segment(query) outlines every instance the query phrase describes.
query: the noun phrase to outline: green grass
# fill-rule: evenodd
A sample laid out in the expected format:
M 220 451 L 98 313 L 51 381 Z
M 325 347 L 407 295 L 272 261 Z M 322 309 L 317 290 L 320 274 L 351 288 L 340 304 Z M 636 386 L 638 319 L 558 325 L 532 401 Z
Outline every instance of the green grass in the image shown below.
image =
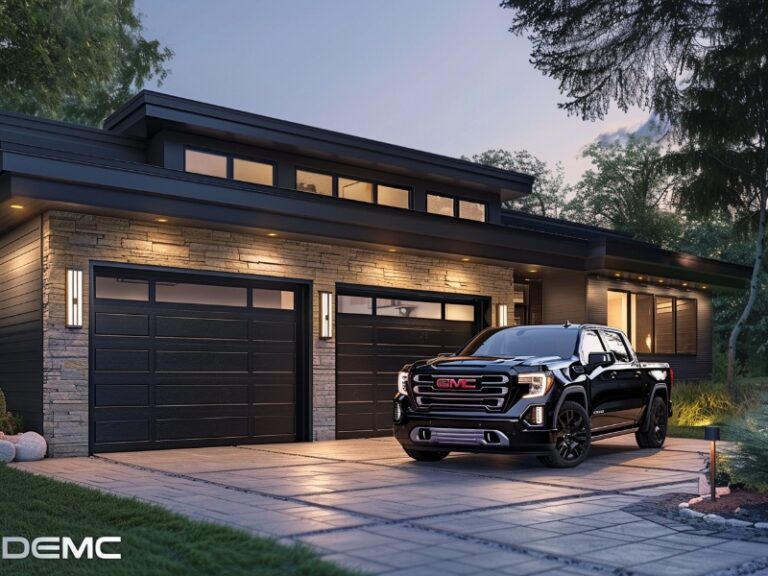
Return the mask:
M 723 382 L 704 381 L 700 382 L 691 382 L 683 381 L 675 383 L 672 393 L 674 415 L 669 422 L 668 435 L 673 437 L 703 439 L 704 426 L 711 425 L 721 426 L 721 439 L 726 440 L 734 440 L 729 424 L 738 422 L 745 412 L 760 402 L 760 396 L 768 390 L 768 378 L 742 378 L 737 382 L 739 401 L 732 401 Z
M 31 539 L 42 536 L 68 536 L 78 544 L 83 537 L 120 536 L 123 542 L 114 549 L 122 554 L 122 560 L 92 560 L 80 559 L 58 560 L 0 560 L 0 575 L 103 576 L 168 576 L 179 575 L 274 576 L 291 575 L 322 576 L 345 576 L 353 573 L 323 561 L 306 547 L 280 545 L 270 540 L 254 538 L 244 532 L 220 526 L 190 520 L 155 506 L 38 476 L 0 465 L 0 536 L 22 536 Z

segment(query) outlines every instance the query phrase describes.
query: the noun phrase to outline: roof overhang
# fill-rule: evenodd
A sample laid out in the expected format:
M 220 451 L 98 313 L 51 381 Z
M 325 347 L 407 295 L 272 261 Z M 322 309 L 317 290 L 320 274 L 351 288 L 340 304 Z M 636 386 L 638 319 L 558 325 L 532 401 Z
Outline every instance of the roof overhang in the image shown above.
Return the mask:
M 498 193 L 503 201 L 519 198 L 530 193 L 534 178 L 528 175 L 458 159 L 268 117 L 149 91 L 142 91 L 105 120 L 104 128 L 111 132 L 143 138 L 149 138 L 165 129 L 207 136 L 254 146 L 259 146 L 395 173 L 429 179 L 459 187 Z

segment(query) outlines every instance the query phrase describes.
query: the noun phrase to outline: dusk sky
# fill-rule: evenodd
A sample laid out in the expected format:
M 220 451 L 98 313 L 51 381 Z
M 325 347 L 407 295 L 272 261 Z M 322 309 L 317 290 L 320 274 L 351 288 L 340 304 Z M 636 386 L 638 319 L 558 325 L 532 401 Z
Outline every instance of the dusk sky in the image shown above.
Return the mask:
M 616 111 L 602 122 L 585 122 L 556 108 L 561 98 L 556 81 L 546 78 L 529 64 L 530 42 L 508 32 L 513 13 L 500 8 L 495 0 L 264 0 L 136 0 L 137 8 L 143 13 L 147 37 L 156 37 L 175 51 L 171 74 L 159 90 L 176 95 L 451 156 L 471 155 L 490 148 L 525 149 L 552 164 L 562 161 L 568 181 L 575 182 L 588 163 L 580 158 L 582 148 L 603 133 L 636 128 L 648 118 L 639 109 L 626 114 Z

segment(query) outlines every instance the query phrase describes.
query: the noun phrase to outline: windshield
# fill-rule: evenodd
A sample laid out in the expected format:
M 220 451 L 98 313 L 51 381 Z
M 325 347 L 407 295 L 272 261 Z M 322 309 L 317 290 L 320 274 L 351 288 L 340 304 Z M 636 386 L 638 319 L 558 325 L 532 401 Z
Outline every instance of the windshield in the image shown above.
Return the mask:
M 568 328 L 557 326 L 522 326 L 493 331 L 482 332 L 464 348 L 460 354 L 466 356 L 512 357 L 524 356 L 557 356 L 564 359 L 570 358 L 575 352 L 579 332 L 578 328 Z

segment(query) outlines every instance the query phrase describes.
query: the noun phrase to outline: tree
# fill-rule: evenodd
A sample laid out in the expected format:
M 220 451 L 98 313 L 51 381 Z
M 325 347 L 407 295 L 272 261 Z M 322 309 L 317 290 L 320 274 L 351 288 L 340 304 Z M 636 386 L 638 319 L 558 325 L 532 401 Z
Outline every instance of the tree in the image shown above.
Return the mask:
M 645 108 L 671 124 L 673 136 L 681 146 L 670 158 L 670 164 L 688 180 L 676 196 L 680 206 L 695 214 L 708 214 L 715 210 L 730 209 L 749 214 L 754 234 L 753 269 L 748 296 L 729 338 L 727 383 L 735 397 L 735 374 L 736 343 L 757 299 L 766 236 L 766 201 L 768 197 L 768 77 L 768 4 L 763 0 L 678 0 L 667 2 L 649 2 L 645 0 L 504 0 L 501 6 L 517 9 L 511 31 L 528 34 L 533 44 L 532 64 L 560 82 L 560 90 L 568 97 L 561 107 L 586 119 L 602 118 L 612 104 L 626 111 L 631 105 Z
M 662 157 L 658 147 L 646 138 L 630 137 L 625 144 L 619 143 L 608 144 L 594 143 L 588 146 L 582 154 L 591 160 L 593 167 L 585 172 L 576 187 L 576 195 L 565 207 L 563 215 L 566 219 L 615 229 L 631 233 L 638 239 L 668 247 L 676 241 L 681 231 L 679 219 L 665 210 L 671 198 L 672 181 L 667 174 L 661 161 Z
M 465 159 L 478 163 L 503 169 L 521 172 L 535 177 L 531 194 L 523 198 L 507 203 L 506 208 L 519 210 L 524 212 L 557 218 L 565 204 L 566 196 L 571 188 L 564 182 L 564 171 L 562 166 L 559 162 L 553 170 L 544 162 L 526 150 L 521 150 L 512 152 L 501 149 L 496 150 L 492 149 Z
M 169 48 L 161 46 L 157 40 L 148 40 L 142 36 L 141 16 L 135 12 L 133 0 L 2 0 L 0 7 L 0 107 L 24 113 L 98 126 L 107 115 L 153 78 L 162 83 L 168 72 L 165 66 L 173 54 Z

